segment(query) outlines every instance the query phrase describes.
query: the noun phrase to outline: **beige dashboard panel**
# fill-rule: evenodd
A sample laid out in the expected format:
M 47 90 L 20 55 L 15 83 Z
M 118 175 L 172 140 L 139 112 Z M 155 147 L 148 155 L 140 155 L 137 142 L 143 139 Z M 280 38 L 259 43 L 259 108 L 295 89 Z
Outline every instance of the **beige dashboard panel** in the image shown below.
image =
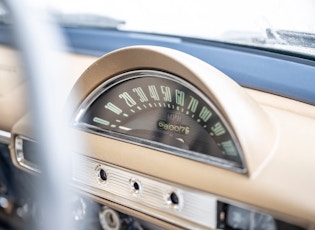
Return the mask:
M 12 48 L 9 48 L 5 46 L 0 46 L 0 117 L 0 130 L 10 132 L 13 125 L 23 116 L 30 111 L 29 104 L 27 99 L 29 95 L 29 91 L 26 90 L 27 86 L 25 77 L 23 73 L 23 64 L 20 59 L 18 52 Z M 96 60 L 96 58 L 88 56 L 71 54 L 71 55 L 65 53 L 65 59 L 67 62 L 67 72 L 70 77 L 64 80 L 64 84 L 68 86 L 64 88 L 68 91 L 63 93 L 67 95 L 70 93 L 72 87 L 77 79 L 81 74 L 90 64 Z
M 81 146 L 76 151 L 94 158 L 165 180 L 211 193 L 230 200 L 262 209 L 286 219 L 309 223 L 313 221 L 315 216 L 315 206 L 312 197 L 315 191 L 314 184 L 312 180 L 315 176 L 312 164 L 314 157 L 310 154 L 315 148 L 315 144 L 311 140 L 315 135 L 314 107 L 283 98 L 241 88 L 222 74 L 195 59 L 178 52 L 162 48 L 142 47 L 134 47 L 129 49 L 111 53 L 100 59 L 88 68 L 83 74 L 74 87 L 76 94 L 74 112 L 78 106 L 89 93 L 101 83 L 122 72 L 136 69 L 147 68 L 163 70 L 173 73 L 192 83 L 210 98 L 229 120 L 241 144 L 249 171 L 247 176 L 164 153 L 111 139 L 79 131 L 73 131 L 83 136 L 87 146 Z M 296 104 L 301 110 L 288 109 L 292 104 Z M 277 99 L 273 104 L 273 99 Z M 299 153 L 300 148 L 303 152 Z M 255 100 L 250 95 L 254 96 Z
M 26 92 L 24 84 L 24 78 L 22 72 L 22 68 L 20 64 L 18 54 L 13 50 L 3 46 L 0 46 L 0 109 L 0 130 L 5 131 L 10 131 L 14 123 L 20 118 L 21 118 L 27 109 L 27 101 L 25 96 Z
M 285 98 L 253 90 L 242 88 L 228 78 L 191 57 L 168 50 L 135 47 L 126 52 L 122 51 L 109 54 L 106 58 L 98 60 L 87 69 L 75 85 L 71 97 L 76 102 L 71 109 L 75 113 L 79 105 L 91 91 L 104 81 L 124 71 L 141 68 L 154 68 L 171 72 L 183 77 L 201 90 L 212 99 L 228 119 L 237 135 L 244 152 L 249 171 L 246 175 L 230 171 L 144 147 L 85 132 L 71 128 L 73 134 L 85 140 L 72 147 L 74 152 L 80 154 L 130 170 L 178 185 L 208 193 L 233 203 L 269 213 L 281 219 L 307 227 L 315 223 L 315 183 L 314 156 L 315 144 L 314 140 L 315 132 L 315 107 L 299 102 Z M 32 137 L 29 131 L 30 123 L 27 118 L 23 118 L 13 129 L 11 133 Z M 212 78 L 210 72 L 220 76 L 221 80 L 217 81 L 216 77 Z M 14 149 L 13 141 L 10 150 Z M 73 63 L 78 59 L 74 58 Z
M 267 212 L 285 220 L 305 226 L 314 223 L 315 212 L 313 195 L 315 191 L 313 180 L 315 173 L 313 168 L 314 157 L 311 153 L 315 147 L 315 143 L 309 141 L 315 134 L 315 122 L 313 118 L 308 117 L 308 113 L 314 113 L 315 107 L 309 105 L 272 95 L 271 99 L 281 102 L 281 108 L 275 108 L 276 105 L 261 105 L 263 109 L 273 117 L 280 132 L 277 141 L 277 145 L 272 154 L 258 171 L 249 178 L 237 173 L 229 171 L 153 150 L 76 130 L 72 130 L 73 135 L 78 135 L 84 141 L 73 147 L 74 152 L 82 154 L 138 172 L 171 182 L 213 194 L 233 202 Z M 29 120 L 25 117 L 13 128 L 13 133 L 31 137 Z M 260 101 L 270 97 L 270 95 L 257 91 L 249 90 L 255 100 Z M 309 137 L 300 139 L 296 142 L 292 140 L 296 135 L 304 132 L 304 127 L 310 127 Z M 287 110 L 293 106 L 302 107 L 307 111 L 307 115 Z M 302 144 L 304 151 L 298 151 Z M 12 145 L 10 150 L 14 149 Z

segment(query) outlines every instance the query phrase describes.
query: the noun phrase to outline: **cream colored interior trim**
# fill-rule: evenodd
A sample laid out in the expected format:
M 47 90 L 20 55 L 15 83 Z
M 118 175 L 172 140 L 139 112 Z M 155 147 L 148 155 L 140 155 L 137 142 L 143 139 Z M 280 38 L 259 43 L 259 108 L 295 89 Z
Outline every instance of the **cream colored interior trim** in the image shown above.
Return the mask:
M 230 121 L 241 143 L 249 169 L 249 178 L 229 171 L 149 149 L 118 141 L 78 131 L 73 131 L 87 141 L 83 146 L 76 146 L 76 151 L 94 158 L 159 178 L 221 196 L 234 201 L 262 209 L 282 219 L 298 222 L 305 226 L 313 222 L 315 215 L 315 206 L 312 202 L 315 191 L 315 185 L 311 182 L 315 177 L 313 168 L 314 156 L 309 154 L 315 149 L 315 143 L 309 139 L 315 136 L 315 121 L 300 114 L 259 104 L 240 87 L 220 73 L 215 71 L 207 65 L 183 54 L 161 48 L 141 47 L 134 47 L 109 54 L 96 62 L 88 69 L 84 73 L 74 87 L 76 91 L 75 109 L 90 92 L 101 83 L 119 73 L 133 69 L 150 68 L 164 70 L 183 77 L 203 91 L 206 95 L 212 99 Z M 306 134 L 304 127 L 310 127 Z M 307 137 L 299 139 L 305 133 Z M 303 153 L 298 152 L 303 148 Z
M 270 153 L 274 145 L 275 136 L 277 131 L 269 116 L 258 105 L 253 99 L 246 94 L 242 88 L 229 78 L 216 69 L 196 58 L 178 51 L 160 47 L 145 46 L 131 47 L 116 51 L 102 57 L 88 68 L 82 75 L 75 85 L 70 97 L 71 102 L 74 102 L 73 115 L 78 107 L 91 91 L 103 82 L 114 76 L 118 75 L 119 73 L 137 69 L 153 69 L 164 70 L 178 76 L 191 83 L 202 91 L 216 106 L 221 112 L 233 130 L 237 137 L 244 155 L 245 161 L 249 174 L 253 173 L 266 158 Z M 259 141 L 260 145 L 257 144 L 257 140 L 262 136 L 266 136 Z
M 313 105 L 306 104 L 302 102 L 296 101 L 292 99 L 287 98 L 264 92 L 256 90 L 250 89 L 246 89 L 247 93 L 256 101 L 260 104 L 263 105 L 290 112 L 314 119 L 315 119 L 315 110 Z
M 22 72 L 22 65 L 19 56 L 19 54 L 16 50 L 0 45 L 0 116 L 0 130 L 6 131 L 10 132 L 14 124 L 29 111 L 28 94 L 25 78 Z M 66 96 L 68 95 L 77 79 L 81 74 L 96 58 L 88 56 L 71 54 L 65 53 L 65 57 L 66 63 L 64 63 L 69 77 L 64 80 L 64 85 L 60 88 L 60 92 Z
M 6 94 L 10 91 L 15 88 L 22 83 L 24 79 L 23 78 L 19 68 L 18 67 L 1 64 L 0 65 L 0 96 L 2 96 Z
M 10 48 L 4 46 L 0 46 L 0 109 L 0 129 L 6 131 L 10 131 L 14 123 L 25 113 L 27 106 L 26 107 L 27 102 L 25 98 L 24 78 L 22 72 L 20 61 L 17 52 Z
M 308 226 L 315 223 L 315 185 L 314 181 L 315 175 L 314 165 L 315 159 L 314 151 L 315 147 L 315 107 L 299 102 L 285 98 L 253 90 L 239 88 L 240 94 L 246 94 L 246 103 L 237 104 L 232 107 L 236 112 L 235 118 L 229 121 L 234 124 L 233 120 L 242 116 L 242 111 L 246 110 L 248 103 L 265 118 L 261 125 L 267 125 L 262 129 L 260 137 L 252 136 L 251 128 L 247 129 L 247 125 L 252 125 L 253 121 L 249 124 L 245 122 L 236 127 L 238 135 L 244 127 L 247 134 L 243 134 L 242 144 L 248 141 L 246 153 L 250 159 L 256 149 L 263 151 L 262 156 L 258 161 L 254 161 L 251 173 L 247 176 L 150 149 L 103 137 L 86 133 L 76 130 L 72 130 L 74 135 L 82 136 L 83 141 L 74 146 L 73 151 L 83 154 L 96 159 L 147 175 L 202 191 L 217 195 L 223 198 L 263 210 L 277 217 L 302 226 Z M 100 65 L 96 69 L 92 66 L 86 70 L 84 74 L 92 77 L 80 79 L 75 87 L 80 99 L 75 100 L 76 104 L 73 108 L 74 111 L 82 100 L 100 83 L 104 80 L 104 75 L 110 77 L 123 67 L 133 68 L 138 57 L 135 53 L 131 51 L 130 56 L 123 57 L 123 55 L 111 54 L 113 61 L 109 64 L 98 62 L 92 65 Z M 198 70 L 186 68 L 190 59 L 185 60 L 185 66 L 177 66 L 174 55 L 172 59 L 164 56 L 165 60 L 158 67 L 173 70 L 171 66 L 176 66 L 175 71 L 180 68 L 180 74 L 187 76 L 192 76 L 206 70 L 204 66 Z M 25 116 L 12 128 L 12 135 L 19 134 L 27 137 L 34 138 L 30 130 L 30 122 Z M 93 196 L 97 200 L 119 210 L 129 212 L 153 222 L 153 218 L 104 199 Z M 187 79 L 212 97 L 207 86 L 202 86 L 204 79 L 198 79 L 194 77 Z M 72 62 L 73 68 L 76 68 L 76 60 L 82 61 L 82 66 L 92 62 L 96 58 L 88 57 L 81 57 L 77 59 L 74 54 Z M 143 67 L 150 67 L 149 61 L 143 60 Z M 158 55 L 152 55 L 151 59 L 159 61 Z M 146 50 L 142 50 L 141 54 L 148 59 Z M 7 108 L 8 104 L 2 105 L 0 102 L 1 108 Z M 74 75 L 73 83 L 79 77 Z M 10 148 L 12 154 L 13 146 L 11 141 Z M 223 86 L 218 88 L 225 92 Z M 231 105 L 227 103 L 224 108 Z M 232 111 L 228 110 L 230 117 Z M 196 65 L 194 60 L 191 65 Z M 3 125 L 0 119 L 0 127 Z M 217 102 L 222 100 L 218 97 Z M 272 144 L 268 143 L 271 138 Z M 167 223 L 158 222 L 162 225 Z M 209 81 L 206 85 L 213 83 Z M 74 98 L 78 95 L 72 94 Z

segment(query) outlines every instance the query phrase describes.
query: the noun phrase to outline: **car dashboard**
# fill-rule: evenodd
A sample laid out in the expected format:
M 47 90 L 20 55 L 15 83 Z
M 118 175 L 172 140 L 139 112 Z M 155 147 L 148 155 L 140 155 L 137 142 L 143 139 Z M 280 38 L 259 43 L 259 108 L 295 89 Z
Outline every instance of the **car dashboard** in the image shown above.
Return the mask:
M 98 58 L 89 55 L 65 54 L 69 60 L 71 77 L 67 80 L 69 95 L 64 105 L 71 112 L 65 123 L 70 133 L 82 141 L 72 146 L 69 154 L 71 158 L 71 185 L 78 193 L 80 210 L 86 214 L 90 203 L 98 204 L 93 212 L 100 228 L 105 229 L 197 229 L 313 229 L 315 213 L 314 153 L 315 147 L 315 110 L 314 105 L 240 85 L 234 80 L 208 63 L 181 51 L 160 46 L 142 45 L 118 49 Z M 1 59 L 1 69 L 8 72 L 3 79 L 10 90 L 2 89 L 0 104 L 2 108 L 15 107 L 11 109 L 1 109 L 1 142 L 9 146 L 11 160 L 16 170 L 20 170 L 32 177 L 40 176 L 41 170 L 36 154 L 44 154 L 36 150 L 37 141 L 32 132 L 32 126 L 26 101 L 21 100 L 26 90 L 15 63 L 15 54 L 12 49 L 2 46 L 1 55 L 12 58 Z M 80 214 L 76 220 L 82 221 Z

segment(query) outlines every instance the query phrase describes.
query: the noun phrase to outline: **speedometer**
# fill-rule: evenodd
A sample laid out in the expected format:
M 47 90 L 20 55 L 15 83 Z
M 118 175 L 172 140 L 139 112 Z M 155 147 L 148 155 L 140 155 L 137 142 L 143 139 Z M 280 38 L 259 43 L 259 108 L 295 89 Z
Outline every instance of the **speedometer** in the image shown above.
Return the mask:
M 188 82 L 172 74 L 156 70 L 135 70 L 123 73 L 106 81 L 94 90 L 81 105 L 76 118 L 76 126 L 86 131 L 156 149 L 198 161 L 236 170 L 244 169 L 241 151 L 234 134 L 225 119 L 213 103 L 194 86 Z

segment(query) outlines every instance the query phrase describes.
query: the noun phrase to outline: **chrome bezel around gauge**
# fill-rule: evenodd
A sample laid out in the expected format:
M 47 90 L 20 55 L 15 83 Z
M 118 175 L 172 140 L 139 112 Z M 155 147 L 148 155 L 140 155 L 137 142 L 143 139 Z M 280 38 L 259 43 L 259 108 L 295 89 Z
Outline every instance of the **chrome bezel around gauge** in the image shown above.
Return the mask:
M 247 171 L 242 151 L 238 140 L 230 125 L 216 106 L 198 89 L 190 83 L 175 75 L 158 70 L 150 70 L 146 69 L 144 70 L 134 70 L 122 73 L 104 82 L 90 93 L 80 106 L 75 115 L 74 122 L 74 126 L 84 131 L 104 136 L 131 143 L 134 143 L 138 145 L 147 147 L 190 159 L 212 165 L 217 166 L 234 171 L 242 173 L 246 173 Z M 205 103 L 218 117 L 223 124 L 227 132 L 230 137 L 236 152 L 240 159 L 240 163 L 225 159 L 209 155 L 207 155 L 194 151 L 183 149 L 159 142 L 135 136 L 128 135 L 86 123 L 82 119 L 92 104 L 94 102 L 104 93 L 118 85 L 134 79 L 144 78 L 147 77 L 151 77 L 163 79 L 177 83 L 181 86 L 185 87 L 202 99 Z

